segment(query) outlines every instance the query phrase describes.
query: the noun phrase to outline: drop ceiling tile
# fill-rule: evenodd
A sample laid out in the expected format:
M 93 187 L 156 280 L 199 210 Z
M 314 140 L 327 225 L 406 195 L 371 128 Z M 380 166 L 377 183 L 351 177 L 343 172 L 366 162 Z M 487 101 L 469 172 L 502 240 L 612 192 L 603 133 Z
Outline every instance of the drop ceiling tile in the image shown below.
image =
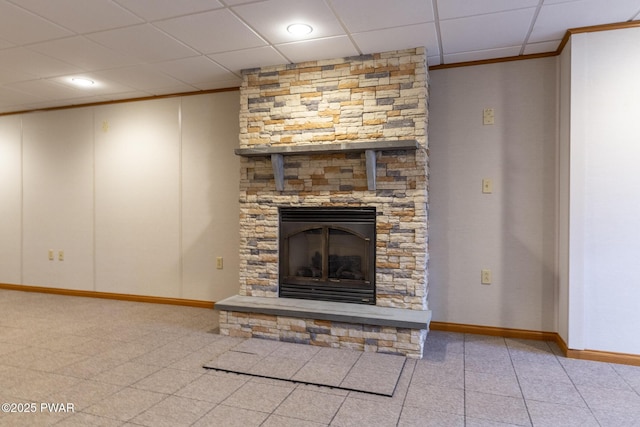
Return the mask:
M 515 56 L 519 55 L 521 47 L 519 46 L 513 46 L 511 47 L 507 47 L 495 49 L 491 49 L 482 51 L 475 51 L 455 53 L 454 54 L 444 55 L 444 63 L 447 64 L 488 59 L 501 58 Z
M 147 0 L 114 0 L 119 4 L 141 17 L 149 21 L 153 21 L 157 20 L 170 18 L 217 9 L 223 7 L 222 3 L 216 0 L 189 0 L 169 1 Z
M 238 88 L 242 83 L 242 78 L 236 77 L 233 79 L 216 81 L 199 83 L 192 85 L 201 90 L 223 89 L 234 88 Z
M 15 47 L 15 44 L 9 42 L 4 40 L 0 39 L 0 49 L 3 49 L 11 47 Z
M 91 96 L 86 96 L 76 97 L 72 99 L 67 100 L 68 104 L 77 106 L 85 104 L 104 102 L 109 101 L 108 97 L 101 95 L 95 95 Z M 54 107 L 60 106 L 60 103 L 56 103 L 54 101 L 47 105 L 38 108 Z
M 157 27 L 195 49 L 201 53 L 208 54 L 267 45 L 264 41 L 228 10 L 224 9 L 186 16 L 155 23 Z
M 173 86 L 166 86 L 153 88 L 148 90 L 151 96 L 171 95 L 181 93 L 189 93 L 198 91 L 198 88 L 188 85 L 177 85 Z
M 62 60 L 85 70 L 96 70 L 108 68 L 112 68 L 135 64 L 137 60 L 130 56 L 122 54 L 99 44 L 83 36 L 77 36 L 75 37 L 61 39 L 30 45 L 30 49 Z
M 530 24 L 536 9 L 530 8 L 506 12 L 441 21 L 440 26 L 442 41 L 442 47 L 445 54 L 493 49 L 522 44 L 528 32 Z
M 121 84 L 115 81 L 99 75 L 96 73 L 87 73 L 83 74 L 78 74 L 71 76 L 61 76 L 48 79 L 62 85 L 81 91 L 81 97 L 105 96 L 114 93 L 130 92 L 134 90 L 132 87 Z M 71 77 L 80 77 L 87 78 L 94 81 L 95 85 L 88 87 L 79 88 L 71 82 Z
M 616 0 L 614 8 L 610 2 L 598 0 L 582 0 L 548 5 L 544 4 L 539 14 L 528 42 L 538 42 L 561 39 L 564 35 L 567 29 L 610 23 L 621 22 L 633 19 L 640 8 L 638 0 Z
M 6 105 L 0 100 L 0 107 L 3 113 L 16 114 L 22 112 L 27 112 L 35 110 L 40 110 L 48 107 L 40 107 L 36 103 L 34 107 L 33 104 L 18 104 Z M 51 101 L 48 102 L 51 103 Z
M 544 5 L 556 4 L 560 3 L 573 2 L 578 2 L 583 0 L 545 0 L 544 3 Z
M 73 33 L 53 23 L 41 18 L 4 1 L 0 3 L 0 38 L 8 42 L 18 45 L 31 43 L 73 35 Z
M 100 76 L 96 73 L 79 73 L 66 76 L 51 77 L 49 80 L 55 81 L 56 83 L 70 87 L 81 91 L 87 95 L 84 96 L 93 96 L 97 94 L 102 94 L 112 92 L 120 92 L 133 90 L 128 86 L 122 85 L 113 81 Z M 76 77 L 80 77 L 86 79 L 93 80 L 96 85 L 80 88 L 71 81 Z
M 355 48 L 347 36 L 340 36 L 321 39 L 317 39 L 291 43 L 284 44 L 276 46 L 279 51 L 288 58 L 290 62 L 294 63 L 326 59 L 340 58 L 359 55 L 359 53 Z
M 244 69 L 284 64 L 289 61 L 284 57 L 271 46 L 264 47 L 213 54 L 208 56 L 219 64 L 234 72 L 239 72 Z
M 555 52 L 559 46 L 561 40 L 554 40 L 554 41 L 535 43 L 530 43 L 525 46 L 524 54 L 527 55 L 532 54 L 552 52 Z
M 193 90 L 193 88 L 184 83 L 177 80 L 160 72 L 155 70 L 153 66 L 146 64 L 97 72 L 93 74 L 98 79 L 103 79 L 133 88 L 145 91 L 152 91 L 155 89 L 170 87 L 176 87 L 180 88 L 179 92 L 183 92 Z
M 59 0 L 53 1 L 31 0 L 20 0 L 20 6 L 38 15 L 77 33 L 93 32 L 142 23 L 143 21 L 135 15 L 109 0 L 94 0 L 88 5 L 86 0 Z
M 399 27 L 407 25 L 430 22 L 434 22 L 434 16 L 433 7 L 431 1 L 423 0 L 403 0 L 399 8 L 399 3 L 387 0 L 333 0 L 332 3 L 334 9 L 338 14 L 345 25 L 350 32 L 362 32 L 393 27 Z
M 181 58 L 198 55 L 195 51 L 165 34 L 158 29 L 149 24 L 144 24 L 125 28 L 111 30 L 90 34 L 87 37 L 102 45 L 132 56 L 139 61 L 144 61 L 155 62 Z
M 107 101 L 119 101 L 147 97 L 151 95 L 147 92 L 140 90 L 130 90 L 127 92 L 119 92 L 115 93 L 115 92 L 103 95 L 103 98 Z
M 83 96 L 82 91 L 76 88 L 59 84 L 52 80 L 42 79 L 15 83 L 6 86 L 7 87 L 45 99 L 50 100 L 73 98 Z
M 126 100 L 141 98 L 151 96 L 150 92 L 142 91 L 138 91 L 130 90 L 130 91 L 114 93 L 105 94 L 104 96 L 107 101 L 111 101 Z
M 222 0 L 227 6 L 231 6 L 255 2 L 255 0 Z
M 421 24 L 366 32 L 353 34 L 352 37 L 359 49 L 364 53 L 377 53 L 387 51 L 404 49 L 425 46 L 429 55 L 439 55 L 439 50 L 435 25 L 434 23 Z
M 263 2 L 253 3 L 232 8 L 238 15 L 270 43 L 274 44 L 334 36 L 346 34 L 333 13 L 323 1 L 311 0 L 269 0 Z M 305 36 L 295 36 L 287 32 L 286 28 L 293 23 L 305 23 L 313 27 L 312 33 Z
M 441 20 L 487 14 L 532 7 L 536 7 L 539 3 L 539 0 L 484 0 L 480 1 L 458 0 L 448 0 L 444 1 L 438 1 L 438 15 Z
M 9 83 L 22 81 L 35 79 L 39 78 L 36 75 L 28 73 L 23 70 L 8 69 L 0 65 L 0 84 L 5 84 Z M 0 55 L 1 58 L 1 52 Z
M 217 64 L 212 60 L 204 56 L 195 57 L 153 64 L 154 69 L 157 69 L 170 76 L 182 82 L 189 84 L 194 84 L 212 82 L 223 80 L 233 79 L 237 77 L 234 74 Z
M 0 51 L 0 63 L 6 69 L 41 77 L 47 77 L 78 72 L 79 68 L 53 58 L 25 48 L 12 48 Z
M 16 90 L 6 87 L 0 87 L 0 106 L 11 107 L 8 111 L 12 111 L 21 110 L 20 105 L 36 102 L 40 102 L 44 101 L 42 97 Z

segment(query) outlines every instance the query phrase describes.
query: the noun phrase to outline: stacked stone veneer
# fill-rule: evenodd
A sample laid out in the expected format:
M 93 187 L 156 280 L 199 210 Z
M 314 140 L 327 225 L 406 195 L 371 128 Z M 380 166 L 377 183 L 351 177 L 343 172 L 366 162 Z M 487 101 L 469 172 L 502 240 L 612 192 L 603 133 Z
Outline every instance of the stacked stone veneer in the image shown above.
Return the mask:
M 242 157 L 241 162 L 240 197 L 240 295 L 278 298 L 278 206 L 368 206 L 376 208 L 376 305 L 415 310 L 427 310 L 427 185 L 427 67 L 424 47 L 363 56 L 246 70 L 241 88 L 240 148 L 293 145 L 398 140 L 417 140 L 419 149 L 379 152 L 377 162 L 377 190 L 368 192 L 364 153 L 354 152 L 284 156 L 284 192 L 276 191 L 270 157 Z M 426 331 L 341 323 L 237 312 L 221 312 L 221 333 L 238 336 L 257 336 L 322 345 L 399 353 L 421 357 Z

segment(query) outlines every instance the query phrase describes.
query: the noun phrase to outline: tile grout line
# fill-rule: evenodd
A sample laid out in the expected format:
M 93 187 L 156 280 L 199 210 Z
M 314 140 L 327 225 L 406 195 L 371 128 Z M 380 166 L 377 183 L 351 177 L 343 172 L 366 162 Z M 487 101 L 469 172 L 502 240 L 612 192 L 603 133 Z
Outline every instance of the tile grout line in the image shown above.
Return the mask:
M 615 368 L 616 364 L 610 363 L 608 363 L 609 365 L 616 373 L 629 387 L 633 392 L 639 396 L 640 396 L 640 389 L 636 389 L 632 384 L 627 381 L 626 377 L 623 375 Z
M 298 389 L 299 385 L 300 384 L 296 384 L 291 390 L 281 401 L 269 414 L 261 424 L 260 422 L 260 426 L 264 425 L 267 421 L 272 415 L 278 415 L 274 413 L 293 393 L 294 391 Z
M 360 359 L 364 353 L 363 351 L 354 362 L 346 373 L 344 377 L 342 379 L 340 383 L 340 387 L 342 384 L 346 379 L 349 375 Z
M 307 366 L 307 365 L 320 350 L 319 349 L 316 353 L 307 360 L 306 360 L 304 364 L 291 375 L 291 379 L 295 377 L 301 370 Z
M 534 426 L 530 411 L 521 385 L 519 376 L 511 354 L 511 350 L 505 338 L 503 338 L 504 343 L 508 353 L 512 368 L 513 368 L 516 379 L 525 407 L 529 421 L 531 426 Z
M 416 363 L 412 363 L 413 367 L 412 366 L 409 380 L 404 398 L 402 400 L 402 404 L 400 412 L 396 426 L 398 427 L 405 407 L 405 403 L 412 383 L 415 371 L 415 369 L 417 365 L 417 361 L 414 362 Z M 405 360 L 405 363 L 403 367 L 403 371 L 407 366 L 407 364 Z M 402 375 L 402 371 L 399 376 L 398 383 L 399 383 Z M 396 390 L 397 388 L 397 383 L 396 385 Z M 395 394 L 395 390 L 394 388 L 394 392 Z
M 462 345 L 463 369 L 463 416 L 464 424 L 466 427 L 467 421 L 467 414 L 466 399 L 467 395 L 466 382 L 466 350 L 467 334 L 463 334 Z
M 601 423 L 584 397 L 574 381 L 574 380 L 561 362 L 559 356 L 553 352 L 559 364 L 569 379 L 574 388 L 584 403 L 589 412 L 593 417 L 596 421 L 599 426 L 601 426 Z

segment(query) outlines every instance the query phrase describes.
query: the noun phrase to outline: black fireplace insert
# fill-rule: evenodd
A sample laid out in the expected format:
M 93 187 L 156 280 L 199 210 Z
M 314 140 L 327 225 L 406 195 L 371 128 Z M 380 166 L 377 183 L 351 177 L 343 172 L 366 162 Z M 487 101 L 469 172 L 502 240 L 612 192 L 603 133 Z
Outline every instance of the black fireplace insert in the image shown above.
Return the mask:
M 327 207 L 309 208 L 305 207 L 287 208 L 279 209 L 280 219 L 279 297 L 283 297 L 375 305 L 375 230 L 376 208 Z

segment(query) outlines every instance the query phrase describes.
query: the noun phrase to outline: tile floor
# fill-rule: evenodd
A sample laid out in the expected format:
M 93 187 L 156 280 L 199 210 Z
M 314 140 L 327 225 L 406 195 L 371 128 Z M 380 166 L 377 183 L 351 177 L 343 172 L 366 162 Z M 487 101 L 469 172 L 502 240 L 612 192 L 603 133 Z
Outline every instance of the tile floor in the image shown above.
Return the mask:
M 220 349 L 237 344 L 237 340 L 212 333 L 217 323 L 215 312 L 205 309 L 61 296 L 0 290 L 0 403 L 15 403 L 13 409 L 35 406 L 35 413 L 0 413 L 0 426 L 270 426 L 556 426 L 640 426 L 640 367 L 565 359 L 553 343 L 436 332 L 429 333 L 424 360 L 407 360 L 393 398 L 218 372 L 202 368 Z M 73 403 L 74 413 L 42 409 L 42 404 Z

